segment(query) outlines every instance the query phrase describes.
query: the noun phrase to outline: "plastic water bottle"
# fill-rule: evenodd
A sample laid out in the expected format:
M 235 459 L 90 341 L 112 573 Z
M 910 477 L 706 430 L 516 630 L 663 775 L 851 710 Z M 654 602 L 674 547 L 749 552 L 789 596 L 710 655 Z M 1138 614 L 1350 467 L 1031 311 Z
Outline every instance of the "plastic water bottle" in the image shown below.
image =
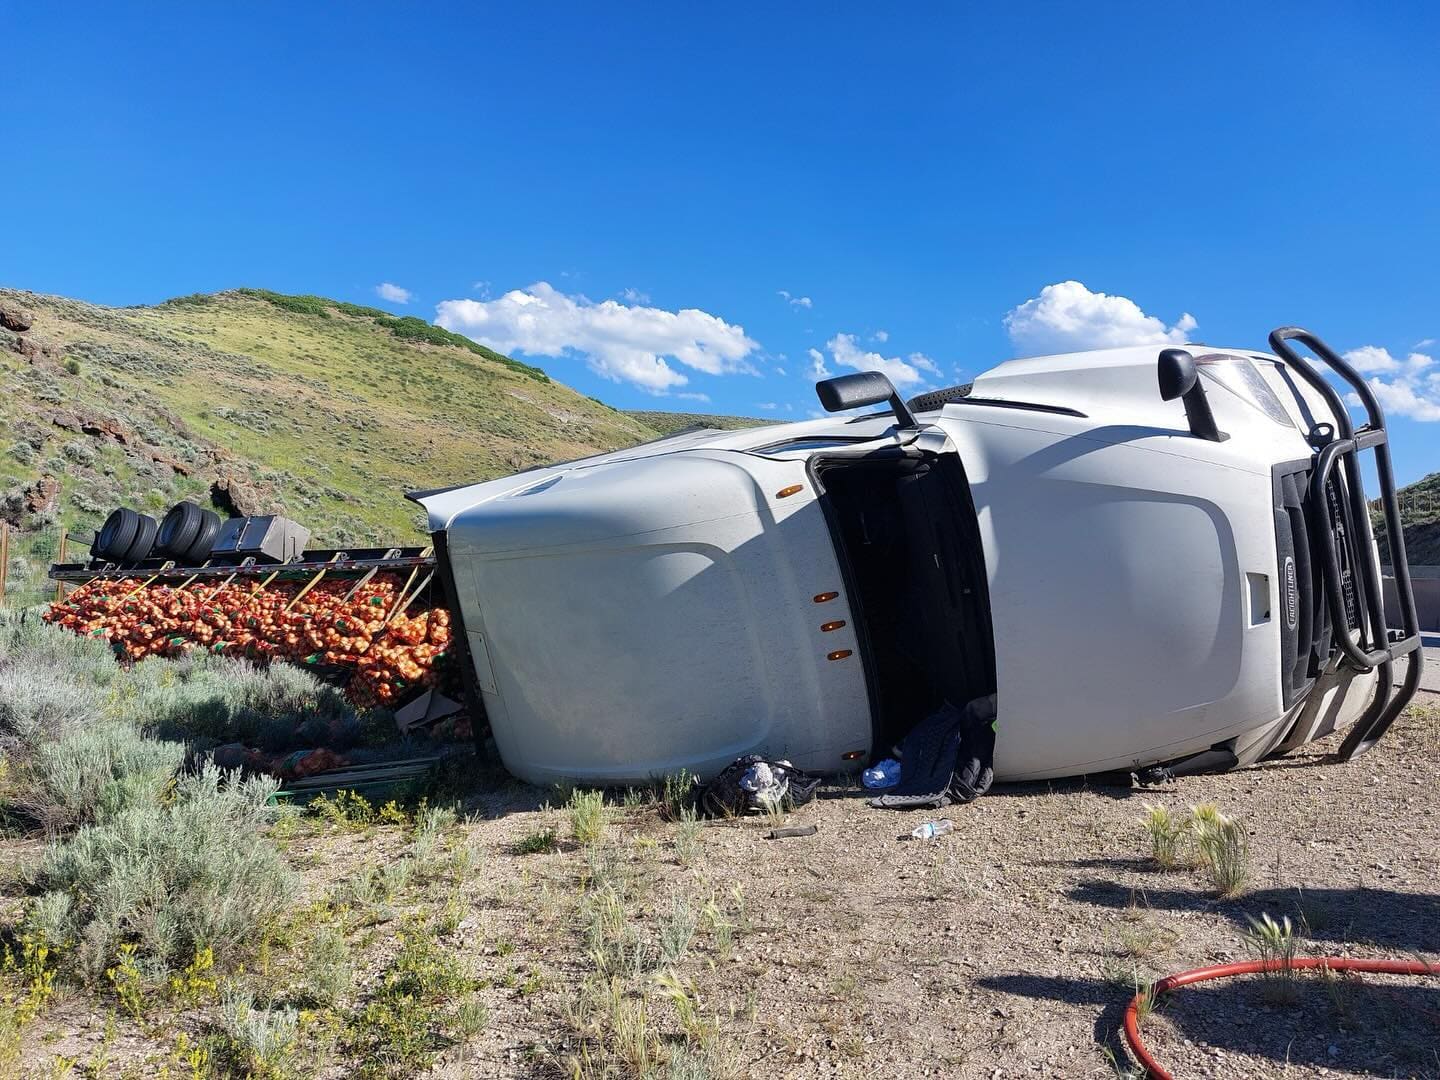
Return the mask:
M 915 829 L 911 834 L 913 838 L 921 840 L 930 840 L 953 831 L 954 827 L 953 822 L 948 819 L 943 819 L 938 821 L 928 821 Z

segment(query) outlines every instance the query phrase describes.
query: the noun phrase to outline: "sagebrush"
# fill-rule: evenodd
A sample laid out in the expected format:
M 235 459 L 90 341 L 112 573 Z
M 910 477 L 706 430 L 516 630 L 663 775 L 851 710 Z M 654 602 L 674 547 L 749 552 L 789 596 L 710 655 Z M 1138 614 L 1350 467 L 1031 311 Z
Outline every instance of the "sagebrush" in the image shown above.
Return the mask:
M 75 963 L 93 978 L 116 956 L 122 942 L 138 944 L 138 960 L 153 972 L 181 970 L 200 949 L 210 948 L 220 963 L 256 946 L 285 910 L 297 891 L 297 877 L 262 831 L 273 811 L 267 804 L 279 785 L 268 777 L 237 780 L 208 765 L 201 772 L 181 777 L 169 802 L 135 802 L 100 823 L 83 828 L 69 840 L 52 845 L 41 864 L 38 883 L 45 893 L 30 915 L 50 940 L 75 942 Z

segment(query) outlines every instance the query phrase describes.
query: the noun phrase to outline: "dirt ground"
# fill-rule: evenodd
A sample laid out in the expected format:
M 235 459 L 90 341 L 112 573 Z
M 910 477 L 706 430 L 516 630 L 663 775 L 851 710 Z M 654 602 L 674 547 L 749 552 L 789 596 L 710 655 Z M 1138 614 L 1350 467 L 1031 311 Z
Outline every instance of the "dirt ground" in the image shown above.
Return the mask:
M 1132 1075 L 1116 1030 L 1133 989 L 1166 973 L 1253 956 L 1244 938 L 1248 916 L 1289 916 L 1300 929 L 1300 954 L 1440 958 L 1440 808 L 1440 695 L 1426 695 L 1371 754 L 1348 766 L 1328 763 L 1336 738 L 1251 769 L 1141 790 L 1066 783 L 1002 786 L 974 805 L 947 811 L 955 832 L 927 843 L 907 837 L 926 815 L 870 810 L 857 790 L 837 790 L 789 815 L 787 824 L 815 824 L 815 836 L 768 841 L 769 821 L 741 820 L 705 824 L 689 844 L 652 804 L 613 807 L 599 841 L 576 844 L 566 810 L 536 806 L 545 796 L 515 785 L 470 799 L 471 818 L 455 826 L 447 843 L 473 851 L 474 865 L 445 897 L 454 914 L 438 938 L 477 976 L 488 1018 L 480 1032 L 449 1042 L 427 1075 L 529 1077 L 600 1074 L 604 1022 L 587 1024 L 580 988 L 597 971 L 596 938 L 584 936 L 598 886 L 614 891 L 624 912 L 615 923 L 643 947 L 666 950 L 664 933 L 706 909 L 668 964 L 636 964 L 616 994 L 642 1009 L 661 1057 L 685 1039 L 704 1044 L 706 1070 L 653 1075 L 792 1077 L 1099 1077 Z M 1273 986 L 1252 978 L 1178 991 L 1143 1023 L 1152 1047 L 1177 1077 L 1440 1077 L 1440 987 L 1423 980 L 1301 981 L 1283 1002 Z M 102 1042 L 107 1066 L 150 1062 L 183 1031 L 203 1032 L 205 1008 L 138 1023 L 119 1019 L 103 995 L 69 991 L 26 1034 L 25 1067 L 44 1076 L 60 1054 L 91 1075 Z M 1203 869 L 1157 870 L 1138 822 L 1147 802 L 1181 811 L 1204 801 L 1243 821 L 1249 832 L 1251 881 L 1238 899 L 1219 901 Z M 287 853 L 306 878 L 308 899 L 324 898 L 349 877 L 397 857 L 405 843 L 398 827 L 316 827 L 286 840 Z M 348 927 L 363 980 L 381 969 L 411 914 L 437 908 L 442 894 L 418 888 Z M 361 1063 L 341 1039 L 292 1062 L 298 1075 L 350 1076 Z M 548 827 L 557 830 L 558 850 L 520 855 L 515 845 Z M 278 949 L 272 978 L 281 986 L 304 973 Z M 664 967 L 677 977 L 668 985 L 648 971 Z

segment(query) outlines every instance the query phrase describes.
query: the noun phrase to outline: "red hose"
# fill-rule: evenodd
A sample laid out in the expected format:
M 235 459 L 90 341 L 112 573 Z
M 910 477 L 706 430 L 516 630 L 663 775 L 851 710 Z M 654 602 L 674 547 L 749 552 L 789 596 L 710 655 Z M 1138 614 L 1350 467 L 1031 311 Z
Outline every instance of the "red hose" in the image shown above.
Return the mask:
M 1178 988 L 1205 981 L 1247 974 L 1318 968 L 1331 970 L 1403 975 L 1440 975 L 1440 966 L 1405 960 L 1372 960 L 1352 958 L 1303 957 L 1291 959 L 1288 964 L 1271 961 L 1251 961 L 1196 969 L 1168 976 L 1156 982 L 1150 990 L 1153 999 Z M 1174 1080 L 1173 1074 L 1162 1067 L 1149 1052 L 1140 1035 L 1138 1010 L 1145 991 L 1141 990 L 1132 998 L 1126 1010 L 1123 1023 L 1124 1034 L 1132 1052 L 1152 1080 Z

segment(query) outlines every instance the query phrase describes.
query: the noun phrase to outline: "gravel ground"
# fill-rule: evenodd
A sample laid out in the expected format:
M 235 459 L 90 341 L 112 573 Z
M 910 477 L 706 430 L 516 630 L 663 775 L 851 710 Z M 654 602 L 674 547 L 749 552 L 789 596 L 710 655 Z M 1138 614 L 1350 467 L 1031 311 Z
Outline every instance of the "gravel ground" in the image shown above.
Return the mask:
M 718 1012 L 738 1011 L 725 1028 L 739 1076 L 1121 1076 L 1128 1060 L 1114 1034 L 1135 983 L 1187 968 L 1253 957 L 1244 939 L 1248 916 L 1290 916 L 1302 929 L 1301 954 L 1440 958 L 1440 814 L 1434 799 L 1440 772 L 1440 698 L 1432 695 L 1406 715 L 1373 753 L 1349 766 L 1324 762 L 1338 738 L 1240 773 L 1184 779 L 1169 787 L 1131 790 L 1061 783 L 1001 787 L 980 802 L 949 813 L 957 829 L 934 843 L 911 842 L 907 834 L 924 816 L 871 810 L 853 793 L 838 792 L 792 814 L 790 824 L 816 823 L 814 837 L 768 842 L 754 821 L 706 827 L 703 853 L 689 870 L 667 862 L 643 871 L 651 912 L 666 910 L 668 895 L 744 889 L 752 925 L 727 964 L 701 977 L 702 995 Z M 1146 1025 L 1177 1077 L 1345 1076 L 1354 1075 L 1440 1077 L 1440 987 L 1414 985 L 1377 991 L 1346 985 L 1339 996 L 1312 986 L 1296 1005 L 1270 1006 L 1256 986 L 1232 982 L 1177 993 Z M 1253 878 L 1248 891 L 1235 900 L 1219 901 L 1202 870 L 1160 872 L 1154 867 L 1137 821 L 1146 802 L 1183 809 L 1211 801 L 1249 827 Z M 503 1024 L 481 1038 L 468 1062 L 477 1074 L 535 1075 L 515 1064 L 515 1051 L 535 1038 L 556 1052 L 559 1039 L 531 1005 L 508 1047 Z M 520 913 L 514 932 L 545 957 L 557 946 L 545 922 Z M 533 878 L 565 881 L 574 853 L 528 859 Z M 515 835 L 535 826 L 534 814 L 510 814 L 490 826 Z
M 455 832 L 479 854 L 479 868 L 464 885 L 465 916 L 444 940 L 486 981 L 486 1030 L 444 1051 L 433 1076 L 566 1076 L 584 1041 L 574 1018 L 577 989 L 592 969 L 582 937 L 584 898 L 599 880 L 616 883 L 629 923 L 649 942 L 676 906 L 714 903 L 735 930 L 731 942 L 701 928 L 675 967 L 714 1026 L 708 1075 L 784 1077 L 1077 1077 L 1130 1075 L 1116 1029 L 1135 984 L 1188 968 L 1252 957 L 1244 936 L 1249 916 L 1289 916 L 1300 929 L 1300 954 L 1440 958 L 1440 809 L 1440 696 L 1426 695 L 1371 754 L 1349 766 L 1327 763 L 1335 738 L 1255 768 L 1143 790 L 1061 783 L 1003 786 L 973 805 L 948 812 L 956 831 L 930 843 L 907 838 L 924 815 L 871 810 L 856 791 L 834 790 L 787 821 L 819 826 L 814 837 L 769 841 L 756 820 L 717 822 L 700 829 L 695 853 L 682 856 L 672 826 L 652 806 L 616 808 L 599 844 L 517 855 L 515 841 L 542 827 L 568 831 L 565 811 L 538 807 L 534 791 L 513 786 L 472 800 L 473 818 Z M 1440 987 L 1403 979 L 1334 982 L 1307 979 L 1287 991 L 1253 979 L 1211 984 L 1175 993 L 1144 1023 L 1154 1050 L 1178 1077 L 1440 1077 Z M 1243 896 L 1220 901 L 1203 870 L 1159 871 L 1137 822 L 1147 802 L 1180 810 L 1211 801 L 1247 825 L 1252 878 Z M 367 837 L 331 830 L 291 841 L 288 852 L 317 895 L 400 846 L 383 830 Z M 104 1023 L 104 1005 L 74 994 L 27 1036 L 27 1058 L 40 1073 L 57 1048 L 84 1047 Z M 678 1040 L 681 1025 L 648 976 L 630 982 L 627 995 L 648 1002 L 651 1025 L 663 1040 Z M 399 915 L 355 936 L 372 971 L 394 947 Z M 334 1078 L 353 1074 L 356 1063 L 337 1050 L 310 1062 L 309 1071 Z M 411 900 L 418 909 L 438 901 L 422 892 Z M 202 1031 L 203 1016 L 174 1022 Z M 147 1038 L 127 1029 L 119 1043 Z

